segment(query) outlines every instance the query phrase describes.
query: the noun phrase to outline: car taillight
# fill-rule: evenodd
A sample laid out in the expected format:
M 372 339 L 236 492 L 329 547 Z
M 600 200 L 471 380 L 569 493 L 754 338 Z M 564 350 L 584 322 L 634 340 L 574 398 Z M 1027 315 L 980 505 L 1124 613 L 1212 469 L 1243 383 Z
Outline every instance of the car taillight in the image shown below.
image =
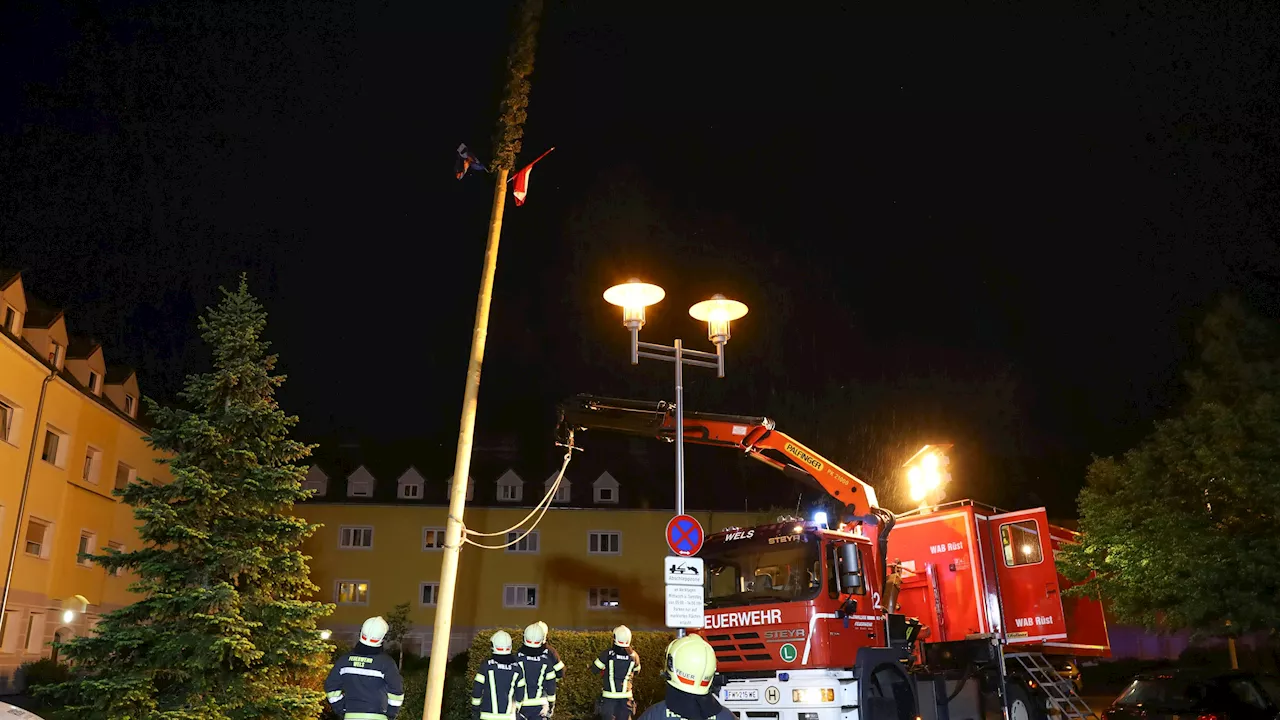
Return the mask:
M 1206 714 L 1200 714 L 1197 718 L 1197 720 L 1227 720 L 1226 716 L 1215 713 L 1208 713 Z

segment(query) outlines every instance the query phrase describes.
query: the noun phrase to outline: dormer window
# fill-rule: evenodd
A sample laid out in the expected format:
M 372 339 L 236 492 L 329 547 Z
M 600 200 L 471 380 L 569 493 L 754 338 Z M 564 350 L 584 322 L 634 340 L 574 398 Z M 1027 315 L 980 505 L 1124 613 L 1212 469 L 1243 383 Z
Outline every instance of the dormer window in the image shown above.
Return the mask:
M 4 326 L 9 332 L 15 336 L 19 334 L 19 315 L 16 309 L 11 306 L 5 306 Z
M 314 491 L 313 497 L 324 497 L 327 493 L 327 488 L 328 476 L 317 466 L 312 466 L 308 471 L 306 476 L 302 483 L 302 490 Z
M 135 417 L 136 403 L 135 398 L 131 395 L 126 394 L 124 397 L 124 409 L 126 414 L 131 417 Z
M 96 395 L 100 394 L 101 388 L 101 377 L 96 372 L 90 371 L 88 377 L 88 389 L 91 393 Z
M 347 493 L 348 497 L 372 497 L 374 492 L 375 479 L 372 475 L 364 466 L 360 466 L 348 476 L 347 483 Z
M 618 499 L 619 483 L 611 474 L 606 471 L 601 474 L 593 483 L 594 499 L 597 504 L 618 504 Z
M 474 479 L 468 476 L 468 481 L 465 500 L 469 502 L 474 501 Z M 450 478 L 447 485 L 448 489 L 448 494 L 451 499 L 452 496 L 452 490 L 453 478 Z
M 65 348 L 55 341 L 50 340 L 50 349 L 48 355 L 48 362 L 58 368 L 61 369 L 65 354 Z
M 570 500 L 571 481 L 566 475 L 561 481 L 552 499 L 552 503 L 557 504 L 567 504 Z M 547 478 L 544 484 L 545 491 L 549 491 L 556 481 L 560 474 L 558 471 Z
M 424 489 L 425 481 L 415 468 L 411 467 L 397 480 L 397 495 L 398 499 L 417 500 L 422 499 Z
M 522 501 L 523 481 L 514 471 L 510 469 L 497 479 L 497 497 L 500 502 L 518 502 Z

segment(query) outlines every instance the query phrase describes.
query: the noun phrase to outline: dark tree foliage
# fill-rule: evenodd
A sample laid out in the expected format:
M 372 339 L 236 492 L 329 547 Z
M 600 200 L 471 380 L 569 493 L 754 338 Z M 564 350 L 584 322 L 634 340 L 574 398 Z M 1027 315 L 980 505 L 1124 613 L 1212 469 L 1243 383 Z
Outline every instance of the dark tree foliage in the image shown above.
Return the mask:
M 1201 365 L 1187 377 L 1191 397 L 1178 415 L 1158 423 L 1149 437 L 1119 458 L 1097 458 L 1088 470 L 1087 483 L 1079 498 L 1082 544 L 1070 548 L 1058 558 L 1076 579 L 1096 573 L 1082 591 L 1101 593 L 1122 621 L 1172 629 L 1188 628 L 1211 634 L 1235 634 L 1280 626 L 1280 461 L 1280 337 L 1273 322 L 1251 315 L 1238 301 L 1225 300 L 1207 317 L 1198 333 Z
M 317 592 L 300 546 L 318 527 L 290 514 L 292 506 L 309 495 L 300 485 L 312 447 L 288 438 L 298 418 L 284 414 L 273 397 L 285 377 L 273 374 L 277 360 L 262 337 L 267 316 L 243 280 L 200 320 L 200 331 L 213 353 L 213 371 L 188 377 L 179 408 L 162 407 L 147 398 L 156 423 L 147 441 L 163 454 L 173 480 L 167 483 L 137 482 L 118 492 L 134 510 L 144 546 L 131 552 L 114 552 L 90 558 L 108 571 L 129 570 L 139 577 L 131 587 L 142 599 L 104 616 L 93 635 L 73 639 L 62 651 L 76 669 L 70 682 L 45 688 L 42 693 L 63 703 L 76 718 L 164 718 L 172 720 L 230 718 L 315 718 L 325 697 L 319 688 L 332 648 L 320 639 L 315 621 L 331 612 L 331 606 L 306 600 Z
M 508 56 L 507 84 L 503 94 L 494 142 L 493 159 L 492 163 L 495 169 L 512 170 L 522 147 L 522 141 L 531 86 L 528 77 L 533 73 L 538 31 L 543 5 L 542 0 L 524 0 L 521 5 L 516 37 L 513 41 Z

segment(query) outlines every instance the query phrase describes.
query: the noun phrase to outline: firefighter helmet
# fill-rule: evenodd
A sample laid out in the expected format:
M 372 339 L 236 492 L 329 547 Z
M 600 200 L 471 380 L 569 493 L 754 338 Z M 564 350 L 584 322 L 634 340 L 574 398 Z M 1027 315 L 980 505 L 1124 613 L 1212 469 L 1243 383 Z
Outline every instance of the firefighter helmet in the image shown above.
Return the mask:
M 697 695 L 705 695 L 709 693 L 716 673 L 716 659 L 714 649 L 699 635 L 687 635 L 668 644 L 666 655 L 666 679 L 670 686 L 687 693 Z
M 541 623 L 534 623 L 525 628 L 523 635 L 523 641 L 525 645 L 532 647 L 541 647 L 545 640 L 545 634 Z
M 536 623 L 540 628 L 545 642 L 549 635 L 549 628 L 547 624 L 543 621 L 539 621 Z
M 380 647 L 388 630 L 388 624 L 385 619 L 380 616 L 376 616 L 368 619 L 363 624 L 361 630 L 360 641 L 365 644 L 372 647 Z
M 491 640 L 494 654 L 499 655 L 510 655 L 512 647 L 512 638 L 508 632 L 500 630 L 493 634 Z
M 632 639 L 632 633 L 629 628 L 624 625 L 616 627 L 613 632 L 615 643 L 621 647 L 629 647 Z

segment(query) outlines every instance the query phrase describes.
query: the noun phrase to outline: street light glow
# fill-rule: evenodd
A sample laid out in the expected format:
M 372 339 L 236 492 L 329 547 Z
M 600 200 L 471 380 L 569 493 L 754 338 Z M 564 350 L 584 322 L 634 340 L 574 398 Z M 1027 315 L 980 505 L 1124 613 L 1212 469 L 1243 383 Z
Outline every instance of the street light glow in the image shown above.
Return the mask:
M 73 622 L 75 618 L 75 612 L 69 609 L 64 611 L 62 618 L 64 624 L 69 624 Z
M 603 294 L 604 299 L 611 304 L 621 307 L 625 310 L 643 309 L 659 302 L 665 297 L 665 291 L 659 286 L 641 281 L 633 278 L 627 282 L 610 287 Z
M 320 637 L 322 641 L 328 641 L 331 637 L 332 634 L 330 630 L 326 629 L 320 632 Z
M 708 337 L 713 343 L 720 344 L 726 342 L 730 337 L 730 323 L 743 317 L 748 313 L 748 308 L 744 303 L 727 298 L 720 294 L 716 294 L 711 299 L 699 302 L 690 307 L 689 313 L 693 318 L 708 323 Z
M 945 468 L 949 463 L 943 451 L 951 446 L 926 445 L 906 462 L 907 471 L 908 493 L 912 502 L 919 503 L 922 507 L 928 504 L 931 498 L 940 496 L 942 488 L 950 479 L 950 475 Z

